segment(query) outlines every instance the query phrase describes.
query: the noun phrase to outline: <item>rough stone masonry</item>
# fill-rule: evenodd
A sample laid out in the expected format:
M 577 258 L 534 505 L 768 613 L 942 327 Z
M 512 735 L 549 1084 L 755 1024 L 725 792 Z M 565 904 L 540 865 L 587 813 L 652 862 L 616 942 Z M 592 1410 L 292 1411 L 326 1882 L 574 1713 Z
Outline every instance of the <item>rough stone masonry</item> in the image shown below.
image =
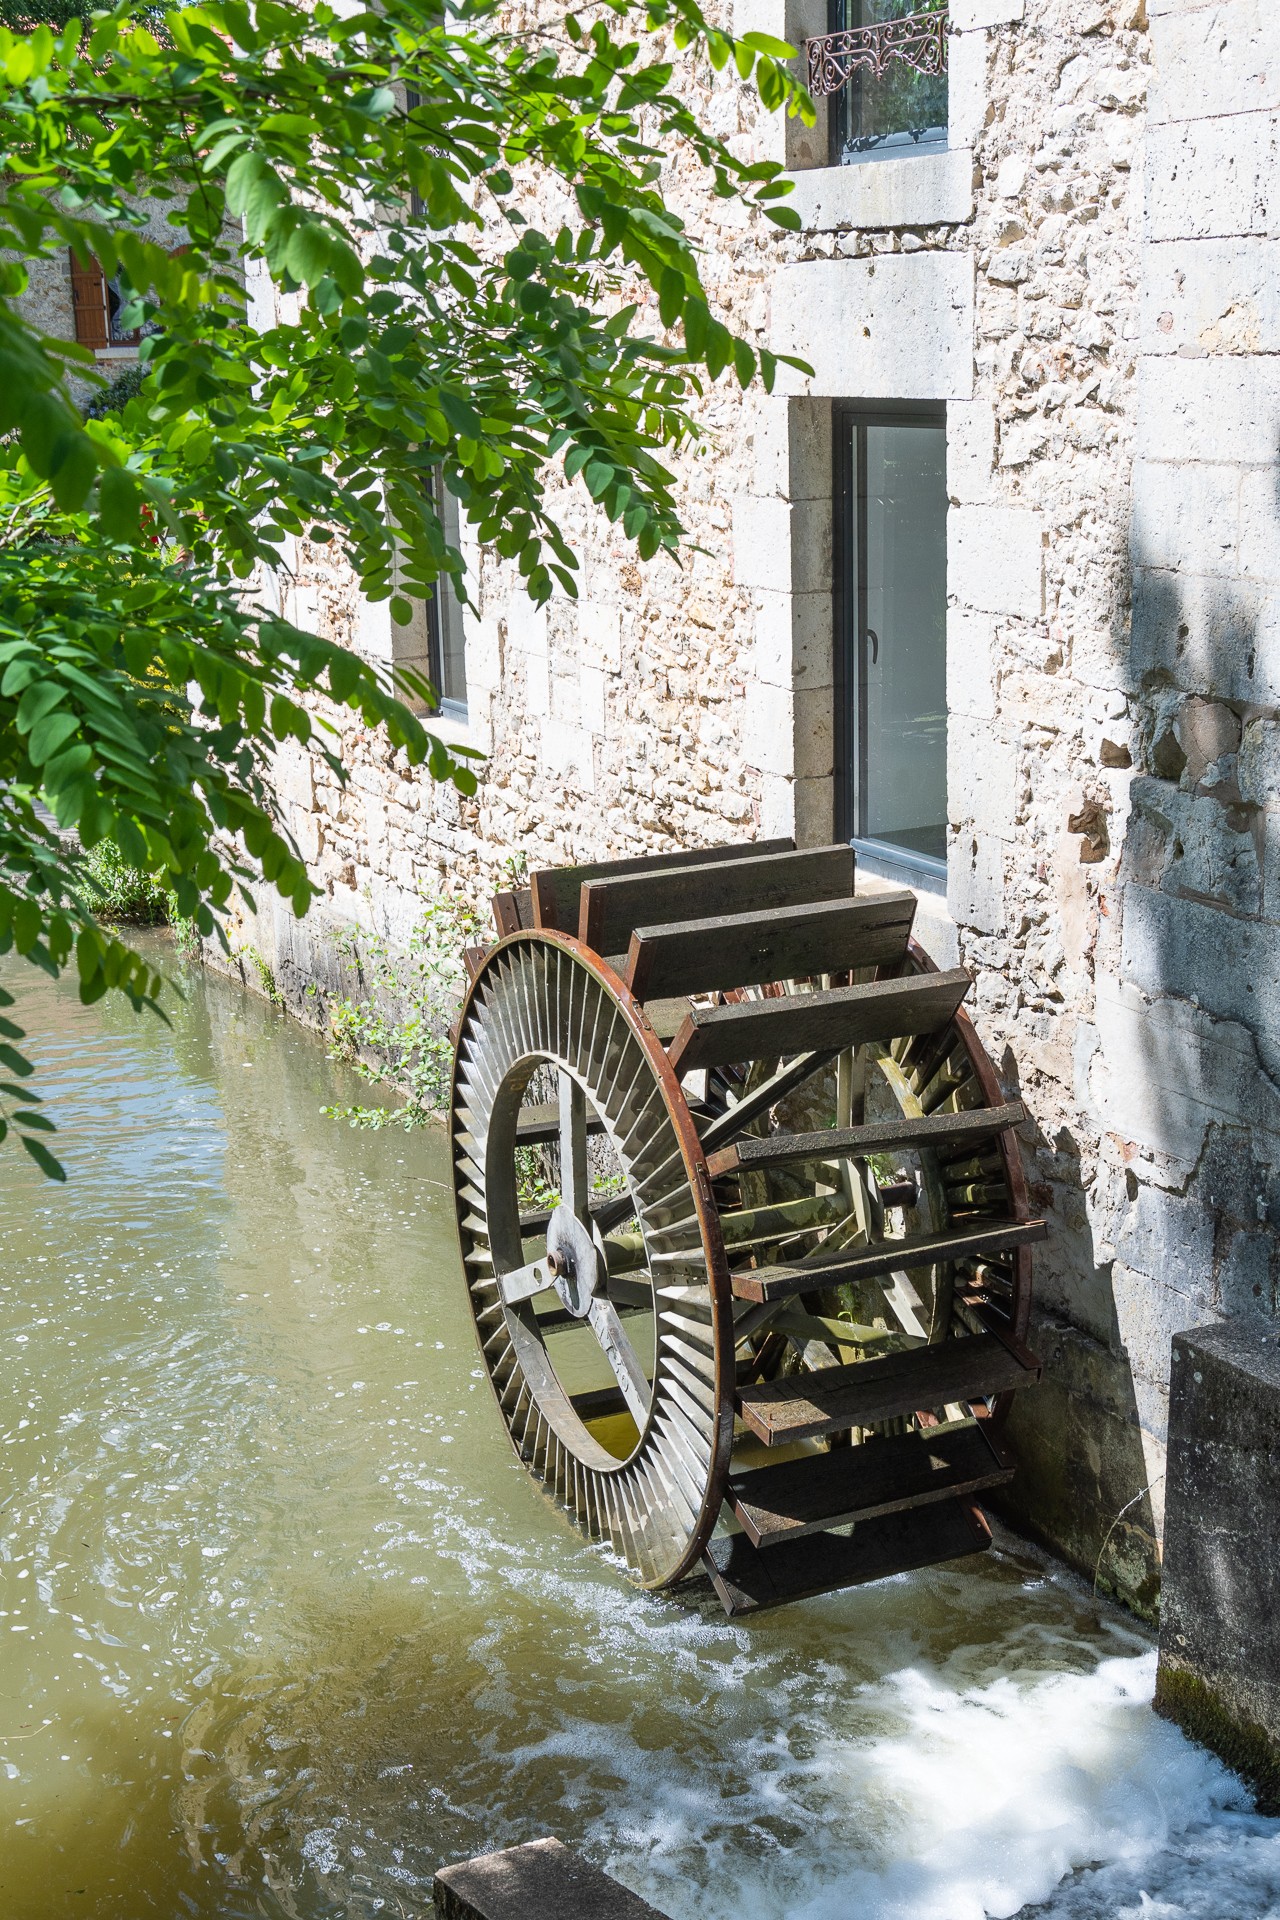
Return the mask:
M 283 917 L 244 927 L 294 1006 L 316 1009 L 341 978 L 337 936 L 355 926 L 403 942 L 428 897 L 456 888 L 482 901 L 514 853 L 536 864 L 778 833 L 820 844 L 835 831 L 832 407 L 843 399 L 944 403 L 947 435 L 947 872 L 945 889 L 922 893 L 921 937 L 939 960 L 973 968 L 978 1028 L 1006 1083 L 1029 1107 L 1023 1142 L 1034 1198 L 1052 1227 L 1036 1268 L 1045 1385 L 1016 1414 L 1016 1513 L 1075 1564 L 1148 1614 L 1157 1603 L 1171 1335 L 1215 1319 L 1268 1324 L 1276 1318 L 1280 1151 L 1280 17 L 1266 0 L 952 0 L 947 145 L 833 168 L 824 133 L 772 120 L 732 77 L 690 77 L 700 110 L 747 153 L 786 159 L 804 229 L 792 236 L 701 194 L 677 157 L 667 183 L 705 246 L 712 293 L 737 327 L 815 368 L 770 399 L 721 381 L 702 406 L 703 436 L 678 467 L 690 554 L 643 569 L 579 491 L 561 491 L 562 518 L 583 551 L 583 595 L 533 612 L 494 555 L 470 551 L 474 613 L 466 617 L 467 718 L 448 725 L 490 756 L 477 798 L 464 802 L 350 732 L 346 788 L 299 750 L 280 759 L 288 821 L 328 891 L 324 908 L 300 929 Z M 292 615 L 386 660 L 405 644 L 382 607 L 364 606 L 325 550 L 300 542 L 280 592 Z M 828 26 L 819 0 L 736 0 L 733 23 L 801 39 Z

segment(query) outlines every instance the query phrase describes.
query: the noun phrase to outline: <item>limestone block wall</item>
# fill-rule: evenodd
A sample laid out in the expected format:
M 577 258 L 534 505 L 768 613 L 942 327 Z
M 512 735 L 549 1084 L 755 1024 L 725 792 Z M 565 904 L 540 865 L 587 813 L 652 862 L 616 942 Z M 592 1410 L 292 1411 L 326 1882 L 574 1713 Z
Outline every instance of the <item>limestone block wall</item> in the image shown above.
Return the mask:
M 838 400 L 925 400 L 946 405 L 948 453 L 948 866 L 946 887 L 922 892 L 920 932 L 934 954 L 973 968 L 977 1026 L 1008 1088 L 1028 1103 L 1025 1149 L 1033 1197 L 1051 1224 L 1036 1279 L 1046 1385 L 1019 1403 L 1014 1511 L 1077 1564 L 1148 1610 L 1157 1596 L 1170 1334 L 1218 1316 L 1274 1317 L 1280 1137 L 1280 622 L 1280 23 L 1261 0 L 952 0 L 948 149 L 827 167 L 825 136 L 763 117 L 745 87 L 694 82 L 702 110 L 754 155 L 785 158 L 804 230 L 794 237 L 699 198 L 677 167 L 670 184 L 705 245 L 713 293 L 738 326 L 813 365 L 771 398 L 720 383 L 701 410 L 705 434 L 678 465 L 686 522 L 700 551 L 644 569 L 577 493 L 561 499 L 584 556 L 582 597 L 533 612 L 492 555 L 474 553 L 466 738 L 490 755 L 478 797 L 462 802 L 389 760 L 381 743 L 347 735 L 348 786 L 301 753 L 281 764 L 285 809 L 329 892 L 313 923 L 248 928 L 292 994 L 340 979 L 331 930 L 355 923 L 402 935 L 427 891 L 487 892 L 515 852 L 535 863 L 790 831 L 813 844 L 835 832 L 832 412 Z M 384 609 L 363 607 L 325 550 L 302 547 L 282 592 L 293 610 L 384 659 L 396 648 Z M 797 38 L 826 26 L 815 0 L 737 0 L 735 23 Z

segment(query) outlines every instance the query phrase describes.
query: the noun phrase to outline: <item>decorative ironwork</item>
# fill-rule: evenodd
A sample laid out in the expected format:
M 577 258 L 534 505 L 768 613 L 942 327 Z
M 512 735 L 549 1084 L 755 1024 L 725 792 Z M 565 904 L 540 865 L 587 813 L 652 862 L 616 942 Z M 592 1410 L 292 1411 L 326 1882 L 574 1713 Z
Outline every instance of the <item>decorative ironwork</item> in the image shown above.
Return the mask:
M 926 76 L 935 77 L 946 72 L 949 13 L 945 10 L 918 13 L 892 20 L 811 38 L 806 41 L 808 91 L 817 99 L 838 93 L 856 70 L 865 69 L 877 80 L 895 60 Z

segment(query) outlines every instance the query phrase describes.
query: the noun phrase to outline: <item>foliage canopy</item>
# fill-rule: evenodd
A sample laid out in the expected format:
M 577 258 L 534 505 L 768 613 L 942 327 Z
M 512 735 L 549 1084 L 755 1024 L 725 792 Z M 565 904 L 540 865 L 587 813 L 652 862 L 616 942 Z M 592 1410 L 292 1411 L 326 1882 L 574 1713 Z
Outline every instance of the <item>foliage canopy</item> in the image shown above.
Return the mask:
M 546 504 L 549 462 L 580 482 L 646 558 L 680 541 L 672 477 L 661 457 L 693 430 L 686 403 L 708 377 L 773 378 L 775 359 L 732 335 L 708 307 L 694 244 L 662 196 L 659 172 L 677 147 L 692 154 L 715 195 L 744 197 L 781 225 L 795 225 L 776 166 L 743 164 L 700 124 L 673 84 L 672 54 L 735 67 L 769 106 L 811 114 L 779 41 L 721 33 L 693 0 L 599 0 L 579 10 L 514 16 L 494 0 L 378 0 L 377 10 L 226 0 L 162 11 L 126 3 L 82 20 L 44 0 L 3 0 L 0 58 L 0 577 L 0 942 L 54 972 L 74 962 L 86 1002 L 113 988 L 154 1005 L 162 981 L 97 921 L 63 837 L 72 828 L 89 849 L 106 839 L 174 896 L 176 911 L 209 936 L 237 881 L 272 885 L 302 914 L 316 891 L 272 804 L 270 752 L 287 738 L 317 744 L 337 768 L 335 707 L 383 728 L 408 761 L 471 792 L 476 777 L 397 696 L 429 690 L 407 678 L 398 688 L 356 654 L 297 628 L 270 603 L 268 586 L 298 538 L 339 543 L 367 595 L 403 621 L 440 578 L 463 579 L 434 503 L 441 477 L 480 539 L 516 565 L 535 601 L 573 590 L 577 558 Z M 40 333 L 22 296 L 69 249 L 83 265 L 96 257 L 122 298 L 119 324 L 144 329 L 140 390 L 115 412 L 76 405 L 99 375 L 87 350 Z M 0 1104 L 48 1171 L 18 1027 L 0 1020 Z M 558 183 L 564 224 L 547 232 L 529 216 L 546 182 Z M 624 305 L 621 289 L 639 284 L 655 299 Z M 173 247 L 155 240 L 157 210 L 173 231 Z

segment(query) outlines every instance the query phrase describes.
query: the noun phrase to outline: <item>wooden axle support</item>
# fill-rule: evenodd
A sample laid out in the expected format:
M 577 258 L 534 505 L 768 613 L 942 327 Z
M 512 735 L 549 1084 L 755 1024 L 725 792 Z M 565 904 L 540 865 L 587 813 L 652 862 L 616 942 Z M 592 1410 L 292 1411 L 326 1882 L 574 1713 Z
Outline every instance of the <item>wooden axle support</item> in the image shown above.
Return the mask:
M 1014 1470 L 997 1437 L 1014 1391 L 1039 1377 L 1027 1345 L 1032 1245 L 1046 1229 L 1029 1211 L 1015 1135 L 1024 1109 L 1006 1098 L 962 1006 L 972 982 L 962 968 L 940 973 L 912 939 L 916 900 L 908 890 L 857 891 L 849 846 L 802 850 L 777 840 L 541 872 L 494 902 L 498 941 L 468 954 L 470 984 L 457 1029 L 450 1127 L 460 1243 L 481 1354 L 514 1449 L 583 1531 L 611 1545 L 643 1586 L 663 1589 L 705 1572 L 732 1615 L 982 1550 L 991 1539 L 975 1496 L 1007 1481 Z

